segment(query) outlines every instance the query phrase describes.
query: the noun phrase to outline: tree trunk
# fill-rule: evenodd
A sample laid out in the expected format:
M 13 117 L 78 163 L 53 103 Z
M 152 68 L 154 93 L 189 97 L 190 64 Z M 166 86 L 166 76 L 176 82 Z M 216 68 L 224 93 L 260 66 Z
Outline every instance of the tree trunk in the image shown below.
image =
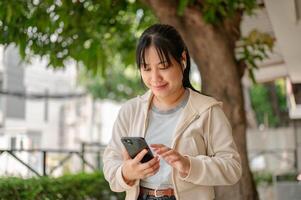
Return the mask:
M 221 200 L 257 200 L 258 196 L 254 182 L 249 168 L 246 147 L 246 120 L 245 116 L 243 95 L 241 82 L 242 72 L 243 69 L 236 63 L 234 55 L 235 42 L 239 37 L 239 33 L 240 15 L 230 20 L 225 21 L 218 26 L 214 26 L 206 23 L 203 19 L 201 14 L 195 7 L 187 7 L 183 16 L 177 16 L 177 1 L 167 0 L 162 1 L 158 0 L 145 0 L 144 2 L 150 7 L 159 19 L 161 23 L 169 24 L 175 27 L 182 35 L 187 45 L 192 57 L 198 66 L 202 79 L 202 92 L 214 97 L 223 102 L 223 108 L 232 126 L 234 139 L 237 145 L 242 161 L 243 174 L 241 180 L 236 184 L 232 186 L 215 187 L 216 199 Z

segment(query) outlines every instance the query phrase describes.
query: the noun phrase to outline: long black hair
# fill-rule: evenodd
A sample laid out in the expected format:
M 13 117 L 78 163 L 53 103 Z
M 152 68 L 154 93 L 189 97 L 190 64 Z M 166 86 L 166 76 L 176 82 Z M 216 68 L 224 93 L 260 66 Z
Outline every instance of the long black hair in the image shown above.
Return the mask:
M 164 57 L 169 65 L 171 65 L 171 61 L 170 56 L 176 60 L 181 66 L 183 66 L 182 57 L 182 53 L 185 52 L 186 54 L 186 66 L 183 72 L 183 79 L 182 83 L 184 88 L 190 88 L 195 91 L 199 92 L 191 85 L 189 77 L 191 64 L 189 52 L 182 38 L 176 29 L 172 26 L 164 24 L 154 24 L 145 30 L 142 34 L 138 42 L 136 50 L 136 62 L 139 69 L 140 69 L 142 63 L 145 63 L 145 50 L 153 45 L 156 49 L 160 59 L 163 63 Z

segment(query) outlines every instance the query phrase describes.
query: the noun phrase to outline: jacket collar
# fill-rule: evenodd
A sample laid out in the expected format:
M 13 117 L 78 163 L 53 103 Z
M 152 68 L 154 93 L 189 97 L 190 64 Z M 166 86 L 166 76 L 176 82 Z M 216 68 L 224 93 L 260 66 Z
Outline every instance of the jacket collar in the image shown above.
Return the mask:
M 187 104 L 184 109 L 185 111 L 185 113 L 189 113 L 191 115 L 200 114 L 209 108 L 215 105 L 217 105 L 222 106 L 222 102 L 216 100 L 212 97 L 206 96 L 202 94 L 196 92 L 189 88 L 188 87 L 189 93 L 189 98 Z M 141 102 L 143 105 L 144 111 L 147 113 L 150 107 L 153 96 L 154 96 L 150 89 L 146 93 L 141 96 L 140 97 Z
M 152 92 L 150 91 L 152 90 L 148 90 L 146 93 L 139 97 L 142 104 L 143 110 L 146 113 L 148 113 L 149 108 L 150 108 L 153 96 L 154 96 Z
M 205 111 L 209 108 L 216 105 L 222 106 L 222 102 L 218 101 L 212 97 L 201 94 L 194 91 L 190 89 L 189 88 L 190 92 L 190 97 L 188 103 L 187 108 L 189 108 L 189 111 L 192 112 L 200 114 Z

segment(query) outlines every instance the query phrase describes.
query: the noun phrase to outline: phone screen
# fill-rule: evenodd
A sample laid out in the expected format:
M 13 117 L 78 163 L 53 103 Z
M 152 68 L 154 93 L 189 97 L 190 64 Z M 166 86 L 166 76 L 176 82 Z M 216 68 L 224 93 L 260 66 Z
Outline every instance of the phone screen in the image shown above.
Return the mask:
M 122 136 L 121 141 L 125 147 L 128 153 L 132 159 L 140 152 L 144 149 L 147 149 L 148 151 L 146 155 L 145 155 L 141 161 L 141 163 L 143 163 L 147 162 L 153 158 L 155 158 L 154 157 L 151 151 L 144 138 L 142 137 L 123 137 Z

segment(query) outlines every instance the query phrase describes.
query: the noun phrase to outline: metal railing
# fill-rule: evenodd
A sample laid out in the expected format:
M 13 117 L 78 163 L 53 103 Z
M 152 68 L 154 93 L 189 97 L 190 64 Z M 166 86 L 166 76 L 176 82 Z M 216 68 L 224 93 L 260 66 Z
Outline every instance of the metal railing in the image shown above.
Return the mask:
M 279 148 L 275 148 L 273 149 L 252 149 L 248 150 L 249 154 L 249 162 L 251 162 L 256 158 L 259 156 L 271 155 L 269 156 L 271 156 L 280 162 L 284 161 L 285 162 L 289 164 L 292 168 L 296 169 L 296 164 L 297 160 L 287 157 L 281 156 L 282 153 L 288 153 L 295 158 L 296 150 L 295 148 L 285 148 L 287 149 Z
M 85 172 L 87 167 L 94 171 L 101 170 L 102 166 L 101 160 L 101 156 L 104 150 L 105 146 L 98 143 L 81 143 L 80 151 L 67 150 L 61 149 L 38 149 L 40 148 L 34 149 L 0 149 L 0 156 L 5 152 L 16 160 L 30 171 L 39 177 L 52 175 L 55 170 L 61 167 L 74 156 L 76 156 L 80 159 L 81 165 L 81 170 Z M 42 156 L 42 173 L 39 173 L 38 170 L 34 169 L 30 164 L 25 161 L 21 157 L 16 154 L 20 152 L 35 153 L 40 153 Z M 49 157 L 49 154 L 59 154 L 66 155 L 61 159 L 60 159 L 59 163 L 54 166 L 50 168 L 47 162 L 47 158 Z M 94 163 L 86 159 L 87 154 L 95 155 Z M 96 150 L 86 149 L 90 147 L 96 147 Z

